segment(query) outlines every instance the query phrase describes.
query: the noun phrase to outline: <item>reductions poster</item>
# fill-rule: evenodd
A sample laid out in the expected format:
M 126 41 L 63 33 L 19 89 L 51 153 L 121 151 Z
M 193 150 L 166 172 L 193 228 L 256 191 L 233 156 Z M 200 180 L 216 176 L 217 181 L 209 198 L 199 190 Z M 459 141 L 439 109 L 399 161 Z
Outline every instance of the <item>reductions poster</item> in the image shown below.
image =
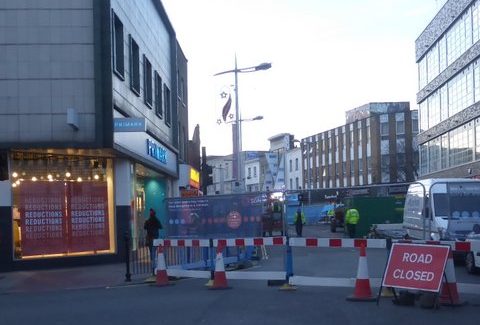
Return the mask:
M 18 206 L 20 215 L 20 221 L 22 232 L 21 249 L 22 247 L 22 256 L 30 256 L 47 254 L 64 253 L 68 251 L 68 243 L 66 229 L 65 202 L 65 187 L 64 183 L 37 182 L 23 182 L 19 189 L 19 202 Z
M 99 182 L 85 182 L 83 183 L 68 183 L 68 201 L 67 212 L 70 217 L 70 222 L 68 226 L 68 231 L 70 235 L 69 246 L 70 252 L 79 252 L 93 250 L 109 250 L 108 199 L 107 183 Z
M 207 196 L 193 198 L 171 199 L 166 199 L 167 215 L 167 235 L 171 238 L 217 238 L 250 237 L 260 236 L 262 229 L 262 202 L 263 198 L 261 194 L 243 195 Z

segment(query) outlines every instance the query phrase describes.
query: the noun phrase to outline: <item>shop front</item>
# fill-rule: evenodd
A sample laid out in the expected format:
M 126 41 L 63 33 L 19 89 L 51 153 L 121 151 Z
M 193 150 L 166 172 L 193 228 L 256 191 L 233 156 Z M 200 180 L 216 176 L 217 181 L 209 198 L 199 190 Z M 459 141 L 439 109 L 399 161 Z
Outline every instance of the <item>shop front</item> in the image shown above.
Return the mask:
M 155 210 L 157 218 L 164 226 L 167 219 L 165 205 L 165 199 L 169 197 L 178 196 L 178 168 L 177 153 L 155 138 L 144 132 L 144 122 L 140 121 L 138 127 L 132 126 L 132 120 L 127 118 L 117 118 L 114 136 L 114 148 L 117 152 L 116 167 L 116 201 L 117 215 L 128 215 L 129 222 L 128 233 L 132 243 L 132 249 L 142 248 L 144 237 L 144 224 L 149 215 L 150 208 Z M 165 230 L 161 230 L 161 235 L 165 235 Z M 139 119 L 135 119 L 133 122 L 138 123 Z M 120 122 L 125 126 L 119 126 Z
M 113 260 L 117 250 L 116 224 L 114 206 L 113 158 L 108 156 L 86 156 L 82 155 L 53 153 L 39 150 L 35 151 L 10 151 L 9 156 L 9 179 L 2 182 L 2 194 L 8 207 L 3 206 L 0 225 L 2 258 L 0 258 L 3 270 L 26 269 L 49 266 L 60 266 L 99 262 L 105 258 Z M 8 184 L 9 191 L 5 190 Z

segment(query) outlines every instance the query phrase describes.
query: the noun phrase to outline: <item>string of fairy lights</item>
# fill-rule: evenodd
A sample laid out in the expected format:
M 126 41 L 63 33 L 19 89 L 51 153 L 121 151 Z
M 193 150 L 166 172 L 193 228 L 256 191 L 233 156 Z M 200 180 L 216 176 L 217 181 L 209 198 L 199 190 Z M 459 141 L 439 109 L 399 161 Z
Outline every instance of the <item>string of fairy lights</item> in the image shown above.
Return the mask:
M 17 188 L 24 182 L 50 182 L 63 181 L 68 182 L 99 181 L 103 181 L 106 175 L 107 158 L 91 157 L 68 156 L 58 155 L 48 155 L 25 153 L 15 153 L 13 156 L 11 170 L 12 187 Z

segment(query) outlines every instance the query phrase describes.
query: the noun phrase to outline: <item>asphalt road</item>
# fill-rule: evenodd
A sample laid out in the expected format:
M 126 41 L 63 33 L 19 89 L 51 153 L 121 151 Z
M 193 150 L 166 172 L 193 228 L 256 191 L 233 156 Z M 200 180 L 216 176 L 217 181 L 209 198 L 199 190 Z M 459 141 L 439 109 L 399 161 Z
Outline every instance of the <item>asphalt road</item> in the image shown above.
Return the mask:
M 460 307 L 442 307 L 437 310 L 422 309 L 417 305 L 412 307 L 396 306 L 387 298 L 382 298 L 379 307 L 375 303 L 357 302 L 348 302 L 344 298 L 351 293 L 351 288 L 336 288 L 302 287 L 295 291 L 282 291 L 275 287 L 268 287 L 264 281 L 248 281 L 242 280 L 230 281 L 231 290 L 212 291 L 205 288 L 203 279 L 179 280 L 176 285 L 162 288 L 144 285 L 96 289 L 72 290 L 26 294 L 0 295 L 0 324 L 67 324 L 71 325 L 100 324 L 157 324 L 279 324 L 353 324 L 357 325 L 370 324 L 404 324 L 413 323 L 436 324 L 469 323 L 478 318 L 480 310 L 480 296 L 468 296 L 469 305 Z
M 229 280 L 230 290 L 210 291 L 205 287 L 206 279 L 181 279 L 171 286 L 161 288 L 146 284 L 102 286 L 96 288 L 62 289 L 28 292 L 5 292 L 0 295 L 0 325 L 47 324 L 113 324 L 117 325 L 126 324 L 271 324 L 279 325 L 286 324 L 396 324 L 419 323 L 432 324 L 473 323 L 480 313 L 480 294 L 461 294 L 459 298 L 469 304 L 459 307 L 441 307 L 435 310 L 421 308 L 418 303 L 410 307 L 392 305 L 391 298 L 381 298 L 379 306 L 371 302 L 348 302 L 345 298 L 353 293 L 353 287 L 334 287 L 300 286 L 294 291 L 283 291 L 277 286 L 268 286 L 266 280 Z M 343 248 L 293 248 L 294 275 L 355 279 L 358 266 L 358 250 Z M 283 270 L 284 248 L 270 246 L 267 250 L 269 259 L 263 259 L 244 271 Z M 381 278 L 388 253 L 382 249 L 367 249 L 367 256 L 370 278 Z M 305 227 L 305 236 L 320 237 L 331 236 L 326 225 Z M 458 282 L 480 284 L 480 277 L 467 274 L 462 266 L 457 266 L 456 271 Z M 341 232 L 333 236 L 342 237 Z

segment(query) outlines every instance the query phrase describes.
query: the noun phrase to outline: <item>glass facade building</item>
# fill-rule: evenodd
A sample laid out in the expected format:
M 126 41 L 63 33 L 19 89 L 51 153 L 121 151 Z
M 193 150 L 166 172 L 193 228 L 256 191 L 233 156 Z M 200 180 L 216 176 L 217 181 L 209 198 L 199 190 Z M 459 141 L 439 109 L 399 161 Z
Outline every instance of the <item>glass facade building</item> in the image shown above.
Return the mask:
M 418 88 L 417 99 L 419 107 L 420 130 L 418 138 L 420 156 L 419 173 L 422 178 L 431 177 L 474 177 L 480 175 L 478 163 L 480 159 L 479 143 L 480 135 L 480 1 L 450 0 L 440 10 L 416 41 L 416 57 L 418 68 Z

